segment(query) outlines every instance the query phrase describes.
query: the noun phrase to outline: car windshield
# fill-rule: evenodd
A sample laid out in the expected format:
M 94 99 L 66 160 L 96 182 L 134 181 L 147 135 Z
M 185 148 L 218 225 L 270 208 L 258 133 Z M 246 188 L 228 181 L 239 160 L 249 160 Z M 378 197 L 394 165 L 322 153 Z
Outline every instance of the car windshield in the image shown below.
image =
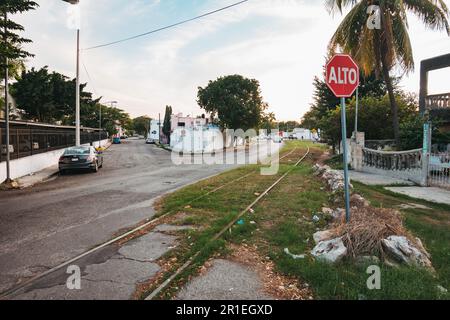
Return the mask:
M 86 155 L 90 154 L 90 148 L 84 147 L 77 147 L 73 148 L 69 148 L 65 150 L 64 155 Z

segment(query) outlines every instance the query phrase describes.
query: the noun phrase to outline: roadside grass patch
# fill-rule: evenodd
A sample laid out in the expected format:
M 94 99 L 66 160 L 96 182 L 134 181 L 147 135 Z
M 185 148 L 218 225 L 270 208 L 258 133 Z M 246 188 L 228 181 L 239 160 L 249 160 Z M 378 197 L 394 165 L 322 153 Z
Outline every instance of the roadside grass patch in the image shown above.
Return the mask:
M 164 198 L 159 212 L 183 212 L 185 216 L 180 223 L 194 225 L 199 228 L 187 232 L 179 247 L 168 254 L 164 259 L 172 259 L 176 256 L 176 263 L 165 276 L 166 278 L 200 249 L 201 253 L 190 267 L 184 271 L 160 297 L 166 299 L 173 297 L 179 289 L 200 272 L 201 267 L 210 258 L 227 255 L 227 244 L 232 243 L 238 244 L 245 243 L 256 246 L 261 256 L 268 257 L 274 262 L 276 271 L 284 275 L 297 278 L 302 283 L 307 283 L 317 299 L 449 299 L 448 295 L 440 294 L 437 288 L 438 283 L 448 289 L 450 284 L 450 229 L 448 223 L 450 207 L 432 204 L 395 195 L 379 187 L 369 187 L 354 182 L 355 190 L 371 202 L 373 206 L 398 209 L 399 205 L 412 202 L 425 205 L 433 210 L 417 209 L 409 209 L 401 210 L 405 216 L 405 225 L 414 235 L 419 236 L 432 256 L 432 261 L 437 273 L 435 277 L 427 271 L 409 267 L 393 268 L 380 264 L 381 272 L 381 290 L 368 290 L 367 285 L 367 264 L 359 265 L 349 259 L 335 265 L 331 265 L 315 261 L 308 253 L 315 245 L 312 235 L 318 230 L 323 230 L 328 223 L 320 213 L 323 207 L 335 208 L 338 204 L 334 203 L 323 182 L 312 174 L 312 165 L 319 159 L 326 147 L 314 144 L 294 141 L 288 143 L 283 153 L 298 148 L 297 152 L 283 160 L 279 172 L 276 176 L 261 176 L 257 170 L 259 166 L 250 166 L 242 167 L 182 189 Z M 278 185 L 253 208 L 255 212 L 247 213 L 242 217 L 243 223 L 233 225 L 219 240 L 210 240 L 281 175 L 291 168 L 306 150 L 307 145 L 311 147 L 312 155 L 297 167 Z M 185 203 L 221 185 L 251 172 L 255 173 L 185 207 Z M 285 252 L 286 247 L 292 255 L 306 254 L 304 259 L 294 259 Z M 319 221 L 313 222 L 313 215 L 318 215 Z

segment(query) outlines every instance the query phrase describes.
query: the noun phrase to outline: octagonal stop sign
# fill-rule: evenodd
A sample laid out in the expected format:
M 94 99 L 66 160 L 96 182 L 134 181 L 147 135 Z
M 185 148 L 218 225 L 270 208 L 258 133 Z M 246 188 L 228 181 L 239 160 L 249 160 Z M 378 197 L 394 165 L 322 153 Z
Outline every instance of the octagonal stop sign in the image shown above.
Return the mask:
M 359 84 L 359 68 L 357 65 L 349 55 L 341 54 L 337 54 L 329 61 L 326 67 L 326 82 L 331 91 L 333 92 L 336 97 L 350 97 L 355 91 Z

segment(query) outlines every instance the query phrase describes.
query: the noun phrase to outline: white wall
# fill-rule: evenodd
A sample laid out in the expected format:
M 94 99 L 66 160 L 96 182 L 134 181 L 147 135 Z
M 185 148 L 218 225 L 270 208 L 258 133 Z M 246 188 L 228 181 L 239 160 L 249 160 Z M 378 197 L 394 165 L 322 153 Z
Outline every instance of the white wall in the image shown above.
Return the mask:
M 60 157 L 65 149 L 56 150 L 31 156 L 13 160 L 11 160 L 10 164 L 10 168 L 11 178 L 14 179 L 22 177 L 39 171 L 58 164 L 59 157 Z M 6 179 L 6 162 L 2 161 L 0 164 L 0 183 Z M 107 138 L 106 140 L 101 141 L 102 146 L 105 146 L 108 142 Z M 93 146 L 96 147 L 99 145 L 98 141 L 93 143 Z

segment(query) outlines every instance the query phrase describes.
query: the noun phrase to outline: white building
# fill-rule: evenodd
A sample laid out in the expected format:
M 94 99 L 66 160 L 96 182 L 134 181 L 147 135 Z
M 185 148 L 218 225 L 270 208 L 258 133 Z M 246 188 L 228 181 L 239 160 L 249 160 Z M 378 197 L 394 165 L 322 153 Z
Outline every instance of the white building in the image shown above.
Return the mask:
M 293 131 L 293 135 L 295 139 L 302 140 L 315 141 L 319 140 L 319 136 L 318 132 L 312 132 L 311 130 L 302 128 L 295 128 Z
M 182 112 L 171 116 L 171 130 L 172 132 L 178 128 L 191 129 L 198 127 L 202 127 L 207 125 L 208 123 L 208 119 L 199 117 L 196 118 L 188 116 L 183 116 Z
M 147 138 L 147 143 L 152 143 L 159 142 L 160 140 L 160 131 L 162 128 L 162 123 L 158 120 L 151 120 L 150 123 L 150 127 L 149 132 Z

